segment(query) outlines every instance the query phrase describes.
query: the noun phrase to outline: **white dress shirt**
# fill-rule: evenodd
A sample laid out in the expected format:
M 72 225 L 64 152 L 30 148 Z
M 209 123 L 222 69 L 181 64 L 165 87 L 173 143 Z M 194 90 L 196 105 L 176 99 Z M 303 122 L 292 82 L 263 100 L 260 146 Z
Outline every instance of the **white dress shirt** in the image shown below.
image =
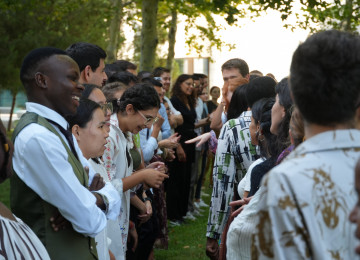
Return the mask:
M 41 125 L 33 123 L 27 126 L 20 132 L 16 138 L 13 159 L 13 167 L 20 179 L 43 199 L 57 208 L 64 218 L 71 222 L 74 230 L 82 234 L 94 237 L 106 227 L 106 216 L 96 204 L 96 198 L 89 190 L 80 183 L 73 171 L 72 167 L 68 161 L 68 154 L 59 137 Z M 41 116 L 52 120 L 66 129 L 68 125 L 67 121 L 63 117 L 53 110 L 39 104 L 27 102 L 26 105 L 27 112 L 33 112 Z M 74 140 L 75 149 L 83 166 L 89 166 L 77 144 L 76 140 Z M 90 169 L 89 174 L 91 180 L 94 174 L 94 171 Z M 67 142 L 65 138 L 56 126 L 52 125 Z

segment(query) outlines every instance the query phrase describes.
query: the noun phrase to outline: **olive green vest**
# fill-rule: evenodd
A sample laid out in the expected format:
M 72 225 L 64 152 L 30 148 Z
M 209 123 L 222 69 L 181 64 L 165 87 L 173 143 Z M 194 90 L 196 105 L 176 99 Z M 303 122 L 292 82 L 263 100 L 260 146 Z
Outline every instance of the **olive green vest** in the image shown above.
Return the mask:
M 50 225 L 50 218 L 56 210 L 54 206 L 41 199 L 37 194 L 22 181 L 15 172 L 10 180 L 11 187 L 10 192 L 10 201 L 12 210 L 15 215 L 20 218 L 29 225 L 45 246 L 52 260 L 69 260 L 73 259 L 80 260 L 92 260 L 97 259 L 96 247 L 94 239 L 78 233 L 71 227 L 55 232 Z M 48 121 L 42 117 L 34 113 L 27 112 L 21 118 L 14 131 L 12 138 L 13 142 L 16 142 L 16 137 L 24 127 L 32 123 L 40 124 L 59 137 L 68 154 L 68 161 L 71 165 L 78 180 L 84 187 L 88 187 L 88 177 L 81 164 L 76 158 L 60 135 Z M 51 172 L 45 173 L 42 174 L 51 174 Z M 41 163 L 41 157 L 38 162 Z

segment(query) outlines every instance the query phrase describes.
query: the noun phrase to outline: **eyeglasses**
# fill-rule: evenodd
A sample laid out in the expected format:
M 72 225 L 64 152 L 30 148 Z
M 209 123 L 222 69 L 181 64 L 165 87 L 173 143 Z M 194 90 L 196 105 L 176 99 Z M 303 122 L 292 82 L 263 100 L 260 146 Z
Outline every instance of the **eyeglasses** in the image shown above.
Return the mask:
M 148 125 L 149 123 L 153 124 L 157 122 L 158 121 L 158 117 L 152 118 L 148 118 L 139 111 L 137 111 L 144 119 L 145 120 L 144 125 Z
M 106 114 L 109 110 L 112 115 L 113 111 L 113 105 L 110 101 L 109 103 L 101 104 L 100 103 L 101 108 L 105 114 Z

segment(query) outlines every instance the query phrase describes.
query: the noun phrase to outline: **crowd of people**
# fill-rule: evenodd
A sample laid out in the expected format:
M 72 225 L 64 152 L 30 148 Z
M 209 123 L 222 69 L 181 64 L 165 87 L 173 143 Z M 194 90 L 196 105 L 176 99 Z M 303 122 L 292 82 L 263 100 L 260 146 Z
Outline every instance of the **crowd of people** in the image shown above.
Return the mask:
M 12 132 L 12 141 L 8 140 L 5 129 L 1 122 L 0 181 L 10 178 L 10 193 L 11 211 L 0 203 L 0 259 L 154 259 L 154 248 L 168 249 L 169 227 L 183 225 L 208 212 L 206 254 L 211 259 L 355 259 L 360 250 L 356 237 L 360 238 L 360 169 L 360 109 L 360 55 L 360 37 L 344 32 L 330 30 L 313 34 L 294 51 L 289 76 L 278 82 L 272 74 L 263 75 L 258 69 L 250 71 L 247 62 L 236 57 L 222 64 L 223 87 L 209 87 L 208 76 L 204 74 L 182 74 L 172 81 L 170 69 L 160 67 L 137 73 L 137 65 L 123 59 L 105 65 L 106 52 L 97 45 L 81 42 L 73 44 L 65 50 L 49 47 L 34 49 L 24 58 L 20 71 L 20 78 L 27 96 L 26 111 Z M 202 200 L 204 180 L 207 172 L 211 173 L 212 192 L 210 206 Z

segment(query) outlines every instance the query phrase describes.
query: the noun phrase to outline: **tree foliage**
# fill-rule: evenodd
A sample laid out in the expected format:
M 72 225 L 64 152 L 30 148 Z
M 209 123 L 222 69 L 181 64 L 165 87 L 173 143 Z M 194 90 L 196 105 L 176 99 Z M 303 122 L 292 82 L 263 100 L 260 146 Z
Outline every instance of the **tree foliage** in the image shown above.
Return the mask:
M 252 11 L 259 12 L 270 9 L 278 10 L 281 14 L 282 20 L 286 21 L 290 15 L 295 15 L 297 20 L 296 24 L 287 24 L 284 26 L 294 29 L 296 26 L 305 29 L 309 29 L 313 32 L 318 30 L 331 28 L 355 32 L 360 24 L 360 0 L 302 0 L 298 1 L 290 0 L 256 0 Z M 296 11 L 298 6 L 299 4 L 302 14 L 300 14 Z
M 108 39 L 106 32 L 109 18 L 112 14 L 112 10 L 108 2 L 104 0 L 29 0 L 25 1 L 19 0 L 7 0 L 0 3 L 0 32 L 2 36 L 0 39 L 0 64 L 3 68 L 0 72 L 1 83 L 1 88 L 10 90 L 16 92 L 20 89 L 19 70 L 23 58 L 32 49 L 43 46 L 52 46 L 64 49 L 72 43 L 79 41 L 85 41 L 94 43 L 103 47 Z

